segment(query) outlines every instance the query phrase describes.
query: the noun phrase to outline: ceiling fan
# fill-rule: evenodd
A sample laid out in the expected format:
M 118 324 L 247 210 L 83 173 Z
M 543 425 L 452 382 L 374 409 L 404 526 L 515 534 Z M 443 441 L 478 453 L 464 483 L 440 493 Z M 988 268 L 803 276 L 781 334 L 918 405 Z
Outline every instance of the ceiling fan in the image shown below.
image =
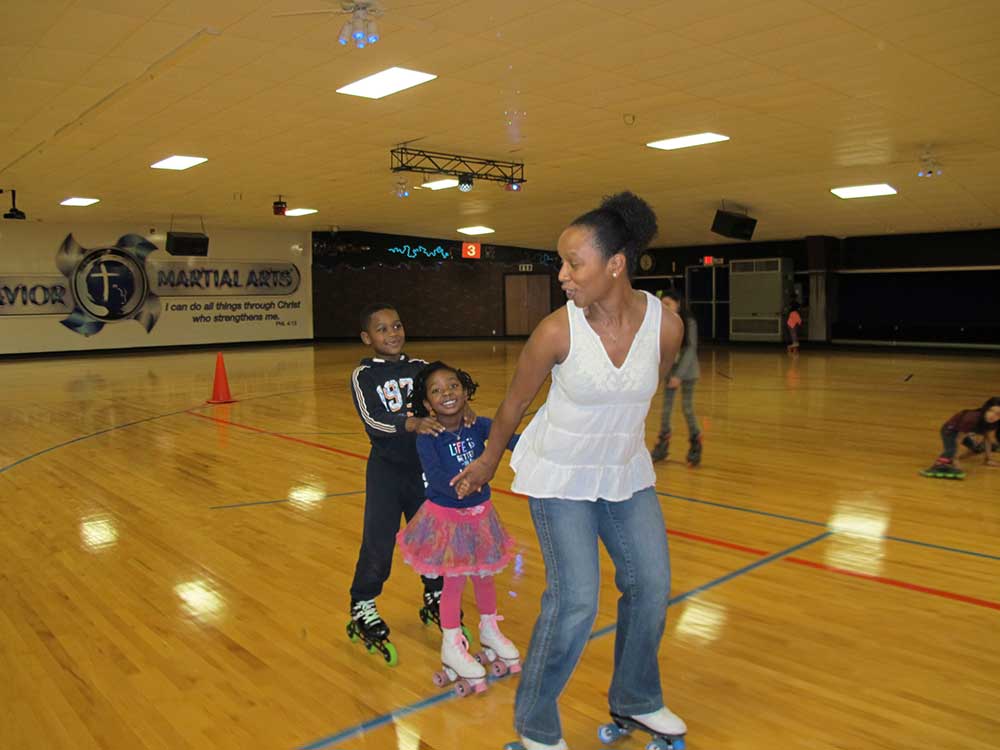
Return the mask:
M 339 8 L 335 7 L 307 10 L 275 13 L 272 17 L 284 17 L 325 14 L 353 14 L 358 11 L 364 11 L 373 16 L 383 15 L 385 9 L 375 0 L 342 0 L 338 4 Z M 331 0 L 327 3 L 331 6 L 335 4 Z
M 272 17 L 286 17 L 335 14 L 340 14 L 352 16 L 344 24 L 338 37 L 338 41 L 343 47 L 353 41 L 358 49 L 379 42 L 380 36 L 375 18 L 384 15 L 384 9 L 377 0 L 341 0 L 338 7 L 276 13 Z

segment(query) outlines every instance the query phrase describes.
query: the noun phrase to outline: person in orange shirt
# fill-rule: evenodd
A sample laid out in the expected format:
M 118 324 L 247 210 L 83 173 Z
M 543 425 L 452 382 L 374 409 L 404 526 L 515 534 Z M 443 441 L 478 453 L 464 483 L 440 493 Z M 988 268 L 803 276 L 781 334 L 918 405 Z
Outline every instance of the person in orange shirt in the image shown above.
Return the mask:
M 798 302 L 792 302 L 789 314 L 787 320 L 787 326 L 789 330 L 790 340 L 790 344 L 786 347 L 789 354 L 797 355 L 799 350 L 799 334 L 802 324 L 802 319 L 799 311 L 800 307 Z

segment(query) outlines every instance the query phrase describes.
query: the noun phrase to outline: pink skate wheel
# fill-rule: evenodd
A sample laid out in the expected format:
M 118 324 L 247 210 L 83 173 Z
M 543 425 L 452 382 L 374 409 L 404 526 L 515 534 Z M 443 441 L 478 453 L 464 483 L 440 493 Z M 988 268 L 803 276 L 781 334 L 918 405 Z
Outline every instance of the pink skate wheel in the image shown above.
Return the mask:
M 455 684 L 454 688 L 457 695 L 461 697 L 465 697 L 471 693 L 472 689 L 467 680 L 463 679 L 459 679 Z
M 438 687 L 444 687 L 449 684 L 449 680 L 447 674 L 443 671 L 438 671 L 433 674 L 432 680 L 434 684 Z
M 502 660 L 498 660 L 493 662 L 490 666 L 490 670 L 494 676 L 501 677 L 507 674 L 509 670 L 506 664 Z

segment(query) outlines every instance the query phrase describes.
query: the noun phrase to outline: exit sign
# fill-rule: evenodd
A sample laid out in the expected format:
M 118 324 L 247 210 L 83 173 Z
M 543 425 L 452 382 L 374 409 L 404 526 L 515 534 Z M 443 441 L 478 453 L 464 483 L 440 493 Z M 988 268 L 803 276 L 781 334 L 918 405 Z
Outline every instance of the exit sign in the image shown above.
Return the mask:
M 703 265 L 708 266 L 713 266 L 724 265 L 724 258 L 713 256 L 707 255 L 702 258 Z

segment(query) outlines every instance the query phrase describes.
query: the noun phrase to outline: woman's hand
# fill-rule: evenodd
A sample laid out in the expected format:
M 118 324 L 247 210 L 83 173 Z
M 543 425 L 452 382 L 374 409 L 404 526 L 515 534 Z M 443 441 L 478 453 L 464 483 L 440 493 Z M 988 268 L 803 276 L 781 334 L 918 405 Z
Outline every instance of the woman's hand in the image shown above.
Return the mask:
M 450 485 L 456 489 L 456 495 L 461 499 L 482 489 L 495 475 L 497 466 L 488 464 L 481 455 L 467 466 L 451 480 Z
M 667 389 L 674 389 L 678 388 L 681 384 L 681 380 L 677 377 L 669 377 L 667 384 Z
M 463 416 L 463 422 L 466 427 L 471 427 L 475 422 L 478 417 L 467 401 L 464 411 Z

